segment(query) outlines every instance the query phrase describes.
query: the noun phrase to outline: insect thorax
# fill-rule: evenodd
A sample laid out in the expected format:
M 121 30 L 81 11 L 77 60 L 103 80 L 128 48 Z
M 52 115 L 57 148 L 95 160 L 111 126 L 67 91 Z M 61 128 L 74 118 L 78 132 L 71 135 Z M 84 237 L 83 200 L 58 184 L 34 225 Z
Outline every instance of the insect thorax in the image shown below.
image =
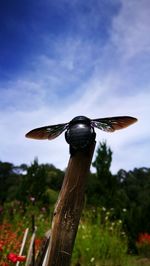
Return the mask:
M 95 136 L 94 128 L 92 126 L 91 128 L 90 120 L 89 118 L 82 116 L 78 116 L 80 117 L 75 117 L 69 124 L 69 126 L 65 134 L 65 136 L 67 143 L 69 143 L 72 148 L 76 150 L 84 149 L 85 148 L 94 140 Z
M 74 125 L 78 123 L 79 124 L 80 123 L 88 125 L 90 125 L 90 121 L 91 121 L 88 117 L 82 116 L 78 116 L 74 118 L 70 121 L 69 126 L 70 126 Z

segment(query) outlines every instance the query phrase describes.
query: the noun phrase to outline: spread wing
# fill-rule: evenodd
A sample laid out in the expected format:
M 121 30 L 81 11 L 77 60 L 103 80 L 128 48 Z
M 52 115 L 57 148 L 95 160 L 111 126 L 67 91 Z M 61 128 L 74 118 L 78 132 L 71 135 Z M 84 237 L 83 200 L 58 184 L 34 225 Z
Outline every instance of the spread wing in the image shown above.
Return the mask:
M 69 123 L 65 123 L 65 124 L 52 125 L 38 128 L 32 130 L 25 135 L 28 139 L 29 138 L 40 140 L 46 139 L 51 140 L 57 137 L 67 128 L 68 124 Z
M 122 129 L 127 127 L 136 122 L 137 120 L 136 118 L 128 116 L 119 116 L 117 117 L 111 117 L 95 119 L 91 120 L 91 125 L 100 129 L 107 132 L 114 132 L 116 130 Z

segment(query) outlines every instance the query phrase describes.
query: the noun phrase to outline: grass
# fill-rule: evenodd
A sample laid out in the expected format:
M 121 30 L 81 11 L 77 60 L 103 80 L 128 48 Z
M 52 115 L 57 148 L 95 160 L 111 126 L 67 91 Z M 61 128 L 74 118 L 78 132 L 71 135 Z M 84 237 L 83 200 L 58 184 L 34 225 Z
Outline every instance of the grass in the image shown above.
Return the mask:
M 96 215 L 93 212 L 89 213 L 88 211 L 87 217 L 83 220 L 81 220 L 75 244 L 73 255 L 72 265 L 77 265 L 77 263 L 81 265 L 100 265 L 107 266 L 105 265 L 114 266 L 120 265 L 124 266 L 125 264 L 127 249 L 127 239 L 125 235 L 121 229 L 122 225 L 121 221 L 110 222 L 109 218 L 110 214 L 109 212 L 105 213 L 105 219 L 102 223 L 101 216 L 101 211 L 100 209 L 95 218 L 92 217 Z
M 80 265 L 85 266 L 150 266 L 150 261 L 145 258 L 141 258 L 127 255 L 127 237 L 122 229 L 122 221 L 118 220 L 112 220 L 112 211 L 106 211 L 103 207 L 96 210 L 92 209 L 84 211 L 78 230 L 72 257 L 72 261 L 71 265 L 74 266 Z M 31 227 L 31 217 L 34 212 L 36 225 L 38 229 L 37 232 L 37 244 L 41 243 L 41 240 L 45 233 L 50 227 L 50 213 L 49 215 L 41 210 L 36 209 L 35 206 L 30 206 L 24 214 L 19 212 L 18 209 L 14 209 L 14 213 L 9 218 L 8 211 L 6 216 L 0 226 L 0 265 L 4 265 L 1 263 L 8 263 L 7 256 L 10 252 L 18 253 L 20 246 L 23 233 L 26 227 Z M 23 261 L 20 265 L 24 265 Z M 37 245 L 37 250 L 39 247 Z

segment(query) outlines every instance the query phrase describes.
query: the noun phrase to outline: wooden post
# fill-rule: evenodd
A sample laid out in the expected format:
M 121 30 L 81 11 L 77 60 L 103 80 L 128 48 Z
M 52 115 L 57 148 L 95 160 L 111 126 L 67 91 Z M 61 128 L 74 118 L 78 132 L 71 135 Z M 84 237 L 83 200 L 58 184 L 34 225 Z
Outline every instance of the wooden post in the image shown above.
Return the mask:
M 75 239 L 81 214 L 83 208 L 84 200 L 84 194 L 87 177 L 90 167 L 92 159 L 95 146 L 95 140 L 89 147 L 86 152 L 78 151 L 72 156 L 70 158 L 62 186 L 54 212 L 54 215 L 52 223 L 51 236 L 49 245 L 48 250 L 48 255 L 46 263 L 46 266 L 69 266 L 71 261 L 71 257 L 73 249 Z

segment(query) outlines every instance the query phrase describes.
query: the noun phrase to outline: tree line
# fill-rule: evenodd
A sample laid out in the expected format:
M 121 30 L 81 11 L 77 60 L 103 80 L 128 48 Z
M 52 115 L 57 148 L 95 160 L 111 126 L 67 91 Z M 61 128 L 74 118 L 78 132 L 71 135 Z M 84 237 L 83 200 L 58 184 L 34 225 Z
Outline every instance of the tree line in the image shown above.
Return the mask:
M 143 167 L 141 168 L 135 168 L 131 171 L 119 170 L 117 174 L 113 175 L 110 170 L 113 154 L 111 150 L 107 145 L 106 142 L 101 142 L 98 147 L 93 166 L 96 171 L 89 174 L 86 189 L 85 198 L 86 208 L 93 208 L 104 207 L 109 210 L 111 209 L 113 214 L 112 219 L 121 219 L 123 222 L 124 229 L 128 235 L 129 239 L 129 249 L 135 249 L 135 242 L 139 234 L 145 232 L 150 233 L 150 221 L 149 217 L 150 209 L 150 168 Z M 32 165 L 23 164 L 16 166 L 8 162 L 0 162 L 0 215 L 6 203 L 16 201 L 21 202 L 24 207 L 29 204 L 30 200 L 34 199 L 36 204 L 40 207 L 44 206 L 47 210 L 51 206 L 53 206 L 56 200 L 63 181 L 64 172 L 51 164 L 39 164 L 38 159 L 36 159 L 30 164 Z

